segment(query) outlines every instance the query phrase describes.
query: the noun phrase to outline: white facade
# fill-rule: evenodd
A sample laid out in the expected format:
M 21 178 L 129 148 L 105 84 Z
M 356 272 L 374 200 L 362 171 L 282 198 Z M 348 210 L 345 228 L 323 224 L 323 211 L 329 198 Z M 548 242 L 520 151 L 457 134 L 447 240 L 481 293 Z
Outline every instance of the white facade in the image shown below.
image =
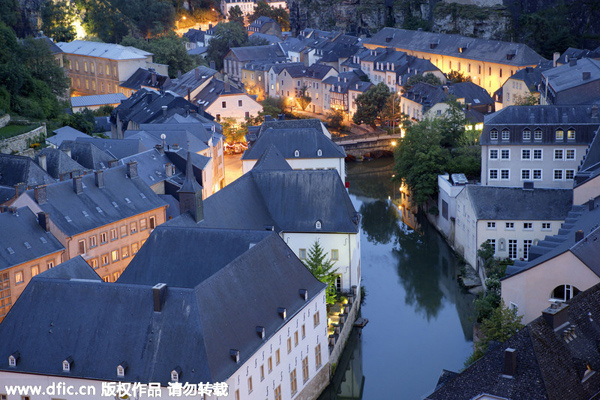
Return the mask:
M 343 183 L 345 183 L 346 175 L 344 158 L 286 158 L 286 160 L 293 170 L 311 170 L 336 169 Z M 243 174 L 249 172 L 254 166 L 258 160 L 242 160 Z
M 263 109 L 262 105 L 245 93 L 240 93 L 238 94 L 228 94 L 222 95 L 206 108 L 206 111 L 215 117 L 217 121 L 221 121 L 227 118 L 233 118 L 238 122 L 244 122 L 246 118 L 254 117 Z
M 456 198 L 466 186 L 464 185 L 454 185 L 450 182 L 448 173 L 444 175 L 438 175 L 438 186 L 439 190 L 438 201 L 438 207 L 439 213 L 437 217 L 437 227 L 452 243 L 454 240 L 456 213 Z

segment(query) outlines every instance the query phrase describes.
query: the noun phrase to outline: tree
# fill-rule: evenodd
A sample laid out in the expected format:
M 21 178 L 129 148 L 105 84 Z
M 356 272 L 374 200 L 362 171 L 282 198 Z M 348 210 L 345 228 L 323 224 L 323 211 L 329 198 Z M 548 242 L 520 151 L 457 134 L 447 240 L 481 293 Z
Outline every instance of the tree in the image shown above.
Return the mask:
M 444 112 L 442 118 L 438 118 L 439 128 L 441 131 L 442 137 L 441 146 L 447 148 L 454 148 L 467 143 L 463 142 L 466 138 L 465 131 L 465 126 L 467 122 L 461 103 L 458 102 L 454 96 L 449 96 L 445 103 L 448 106 Z
M 539 103 L 539 99 L 535 94 L 530 92 L 530 93 L 523 96 L 519 95 L 516 95 L 514 101 L 514 105 L 523 106 L 531 106 L 538 105 Z
M 74 113 L 66 118 L 65 125 L 69 126 L 91 136 L 94 131 L 95 127 L 95 114 L 87 108 L 80 112 Z
M 45 35 L 52 38 L 58 42 L 69 42 L 75 39 L 76 33 L 73 23 L 75 19 L 76 15 L 75 5 L 69 2 L 63 1 L 50 1 L 43 4 L 42 9 L 41 8 L 42 25 Z
M 395 92 L 391 92 L 386 101 L 385 105 L 382 110 L 381 115 L 381 119 L 382 123 L 391 128 L 396 127 L 396 128 L 405 127 L 409 120 L 407 115 L 401 112 L 400 102 L 400 98 Z M 401 132 L 398 128 L 397 133 Z
M 228 19 L 230 22 L 234 22 L 238 23 L 243 26 L 244 26 L 244 14 L 240 7 L 237 5 L 231 8 L 230 9 L 228 15 Z
M 466 75 L 459 71 L 454 71 L 453 69 L 448 75 L 448 80 L 453 83 L 470 82 L 472 81 L 471 77 Z
M 56 62 L 54 56 L 51 52 L 48 44 L 45 40 L 28 38 L 23 41 L 21 52 L 23 62 L 28 68 L 33 78 L 44 82 L 48 85 L 55 96 L 64 97 L 69 85 L 69 80 L 64 71 Z
M 308 106 L 311 103 L 312 99 L 311 97 L 307 95 L 307 87 L 303 86 L 300 91 L 300 96 L 296 99 L 301 109 L 304 111 Z
M 236 22 L 220 23 L 215 27 L 215 36 L 210 41 L 207 50 L 207 57 L 209 60 L 214 61 L 217 69 L 220 70 L 223 66 L 223 62 L 224 58 L 231 48 L 244 46 L 248 40 L 247 33 L 243 26 Z
M 326 289 L 326 304 L 332 304 L 335 302 L 336 294 L 335 282 L 337 276 L 333 267 L 334 263 L 329 259 L 325 261 L 326 254 L 317 241 L 315 242 L 308 252 L 308 256 L 304 262 L 305 265 L 318 280 L 328 285 Z
M 227 143 L 232 143 L 237 142 L 244 141 L 244 137 L 247 133 L 247 126 L 244 124 L 238 124 L 234 118 L 228 117 L 221 122 L 223 130 Z
M 370 88 L 365 92 L 357 96 L 356 100 L 357 110 L 353 117 L 353 122 L 357 124 L 365 123 L 374 127 L 376 119 L 381 117 L 381 114 L 391 92 L 386 84 L 382 82 Z
M 252 23 L 257 19 L 262 16 L 268 17 L 276 21 L 281 27 L 282 31 L 289 31 L 290 27 L 289 18 L 289 13 L 281 8 L 274 8 L 269 6 L 265 1 L 261 0 L 256 3 L 253 13 L 249 17 L 249 22 Z
M 428 83 L 434 86 L 439 86 L 443 84 L 440 79 L 432 73 L 427 73 L 424 75 L 422 74 L 411 76 L 403 86 L 403 90 L 406 91 L 410 90 L 416 83 L 423 82 Z
M 339 130 L 342 128 L 344 119 L 344 112 L 340 110 L 331 110 L 331 111 L 327 113 L 326 118 L 328 125 L 328 127 L 335 130 Z

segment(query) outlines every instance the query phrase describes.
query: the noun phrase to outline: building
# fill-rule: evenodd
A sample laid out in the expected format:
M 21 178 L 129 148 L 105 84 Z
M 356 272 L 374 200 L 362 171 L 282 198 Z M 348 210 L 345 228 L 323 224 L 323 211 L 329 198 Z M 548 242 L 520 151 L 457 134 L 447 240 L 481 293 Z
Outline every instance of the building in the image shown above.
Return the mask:
M 371 37 L 364 40 L 364 47 L 371 49 L 382 47 L 388 47 L 405 52 L 409 55 L 429 60 L 444 73 L 448 74 L 452 71 L 460 72 L 471 77 L 474 83 L 484 88 L 491 94 L 503 85 L 506 79 L 525 67 L 534 67 L 539 63 L 546 60 L 525 44 L 473 38 L 459 35 L 390 28 L 384 28 Z
M 35 160 L 40 167 L 56 180 L 60 181 L 67 180 L 80 175 L 84 174 L 87 169 L 72 159 L 65 151 L 48 147 L 41 150 L 36 157 Z
M 111 168 L 57 183 L 39 186 L 20 195 L 13 203 L 14 207 L 28 207 L 36 214 L 43 212 L 48 218 L 49 231 L 65 246 L 64 260 L 68 260 L 80 255 L 88 262 L 105 281 L 110 282 L 116 281 L 131 259 L 139 250 L 152 230 L 166 220 L 166 203 L 157 196 L 138 176 L 136 163 L 129 163 L 128 165 Z
M 117 107 L 121 102 L 127 98 L 123 93 L 110 93 L 112 94 L 97 95 L 70 97 L 71 104 L 71 108 L 73 112 L 80 112 L 86 109 L 91 110 L 97 110 L 104 106 Z
M 46 144 L 51 148 L 59 148 L 64 140 L 73 141 L 79 138 L 86 137 L 90 136 L 69 126 L 64 126 L 53 131 L 53 136 L 46 138 Z
M 552 304 L 549 308 L 547 301 L 543 310 L 538 312 L 535 319 L 503 343 L 490 344 L 487 353 L 479 360 L 459 373 L 444 371 L 434 392 L 425 398 L 429 400 L 488 399 L 564 399 L 585 400 L 594 398 L 600 387 L 600 375 L 596 374 L 600 357 L 597 345 L 598 338 L 596 316 L 600 309 L 600 288 L 596 286 L 572 299 L 569 305 L 558 305 Z
M 324 89 L 324 109 L 329 110 L 338 110 L 347 113 L 350 118 L 356 110 L 355 100 L 358 95 L 365 92 L 372 86 L 372 82 L 365 82 L 362 78 L 365 74 L 361 71 L 354 70 L 352 71 L 339 73 L 337 77 L 331 76 L 323 80 Z
M 43 213 L 36 215 L 27 207 L 17 208 L 11 207 L 0 214 L 0 265 L 0 277 L 1 281 L 0 296 L 0 322 L 3 319 L 29 282 L 36 275 L 61 263 L 65 247 L 49 231 L 47 216 Z
M 243 14 L 246 18 L 252 14 L 256 6 L 257 0 L 220 0 L 220 9 L 223 16 L 228 17 L 231 9 L 235 7 L 239 7 Z M 274 8 L 282 8 L 287 10 L 287 3 L 282 0 L 269 0 L 265 2 L 271 7 Z
M 454 243 L 455 239 L 455 227 L 457 207 L 456 202 L 456 198 L 465 187 L 468 181 L 464 174 L 445 174 L 443 175 L 438 175 L 438 187 L 439 191 L 438 198 L 438 207 L 439 213 L 436 217 L 436 225 L 440 232 L 447 238 L 450 243 Z
M 336 170 L 342 182 L 345 182 L 345 151 L 331 140 L 331 135 L 320 120 L 315 119 L 310 120 L 290 120 L 266 121 L 259 127 L 255 140 L 251 137 L 249 147 L 242 156 L 243 174 L 253 169 L 255 165 L 264 153 L 272 147 L 276 149 L 277 153 L 283 157 L 292 169 L 301 170 Z
M 600 195 L 600 179 L 598 176 L 600 165 L 600 136 L 597 131 L 596 134 L 583 159 L 575 176 L 573 194 L 573 201 L 574 205 L 582 205 L 587 203 L 590 199 L 594 199 Z
M 224 58 L 224 73 L 227 74 L 230 79 L 237 82 L 241 82 L 242 78 L 242 68 L 249 62 L 253 62 L 276 63 L 285 62 L 289 59 L 279 43 L 275 45 L 266 45 L 231 48 Z
M 524 101 L 532 96 L 536 96 L 538 103 L 540 96 L 539 89 L 542 79 L 542 73 L 550 68 L 549 67 L 539 66 L 534 68 L 528 67 L 520 70 L 506 80 L 506 81 L 500 90 L 496 103 L 496 109 L 499 110 Z
M 29 188 L 32 188 L 38 185 L 46 184 L 56 182 L 53 178 L 29 157 L 4 154 L 0 154 L 0 205 L 8 205 L 11 201 Z
M 168 387 L 175 383 L 198 386 L 203 383 L 223 384 L 212 393 L 222 399 L 313 398 L 329 383 L 328 345 L 324 285 L 313 276 L 275 233 L 265 232 L 171 227 L 158 229 L 140 253 L 131 266 L 132 270 L 116 284 L 105 284 L 82 263 L 72 260 L 33 280 L 0 328 L 0 352 L 7 362 L 0 364 L 0 381 L 35 385 L 57 378 L 67 385 L 92 386 L 91 399 L 101 399 L 103 382 L 158 384 L 159 397 L 168 397 Z M 172 256 L 166 266 L 154 255 Z M 146 282 L 160 277 L 160 284 Z M 80 397 L 64 395 L 66 400 Z M 153 397 L 147 393 L 139 398 Z
M 67 43 L 61 42 L 56 45 L 63 51 L 67 61 L 66 68 L 70 77 L 72 93 L 76 95 L 89 95 L 113 93 L 118 93 L 120 84 L 128 79 L 140 68 L 154 68 L 163 75 L 167 75 L 167 66 L 153 63 L 152 54 L 148 52 L 132 47 L 127 47 L 115 44 L 77 40 Z
M 572 191 L 563 189 L 534 189 L 467 185 L 456 197 L 456 217 L 454 247 L 472 267 L 478 267 L 477 252 L 483 243 L 488 241 L 494 249 L 494 255 L 499 258 L 509 258 L 513 260 L 528 260 L 530 253 L 528 249 L 546 236 L 556 234 L 572 206 Z
M 550 69 L 543 72 L 540 87 L 540 104 L 545 105 L 560 105 L 589 104 L 600 99 L 600 61 L 594 59 L 586 58 L 579 59 L 573 58 L 567 64 Z
M 247 26 L 247 30 L 249 37 L 257 33 L 264 34 L 272 35 L 280 37 L 281 35 L 281 26 L 276 21 L 271 18 L 265 16 L 261 16 Z
M 159 74 L 152 68 L 138 68 L 126 81 L 120 84 L 119 91 L 129 97 L 134 93 L 143 88 L 158 90 L 164 86 L 169 84 L 170 80 L 168 76 Z
M 486 118 L 481 136 L 482 160 L 481 183 L 486 185 L 520 187 L 526 182 L 533 182 L 535 187 L 548 188 L 572 188 L 575 174 L 600 124 L 597 107 L 583 106 L 511 106 L 491 115 Z

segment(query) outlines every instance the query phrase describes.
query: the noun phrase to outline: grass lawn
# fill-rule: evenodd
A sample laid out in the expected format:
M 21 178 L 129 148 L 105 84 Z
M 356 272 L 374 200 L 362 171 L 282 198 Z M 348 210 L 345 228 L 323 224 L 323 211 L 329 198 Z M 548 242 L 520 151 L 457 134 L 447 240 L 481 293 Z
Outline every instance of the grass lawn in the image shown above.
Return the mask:
M 0 139 L 4 139 L 19 135 L 30 131 L 38 127 L 38 124 L 32 124 L 30 125 L 8 125 L 0 129 Z

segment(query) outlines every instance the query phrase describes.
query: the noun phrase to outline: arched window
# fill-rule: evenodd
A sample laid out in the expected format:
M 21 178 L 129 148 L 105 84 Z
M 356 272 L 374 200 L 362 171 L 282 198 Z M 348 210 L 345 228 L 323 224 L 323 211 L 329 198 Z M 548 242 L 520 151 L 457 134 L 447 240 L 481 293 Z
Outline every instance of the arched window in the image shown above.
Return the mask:
M 491 130 L 490 131 L 490 139 L 493 140 L 498 140 L 498 131 L 497 129 L 493 129 Z
M 542 139 L 542 131 L 539 127 L 534 130 L 534 140 L 537 141 L 541 141 Z
M 567 131 L 567 139 L 570 140 L 575 140 L 576 134 L 575 129 L 573 127 L 569 127 Z
M 295 157 L 299 157 L 300 155 L 300 154 L 299 150 L 295 150 L 294 155 Z
M 531 130 L 529 128 L 525 128 L 523 131 L 523 141 L 530 141 L 531 139 Z
M 562 285 L 558 285 L 552 292 L 550 300 L 555 301 L 566 302 L 570 300 L 580 292 L 580 290 L 574 286 L 566 284 Z
M 502 140 L 504 141 L 508 141 L 510 138 L 510 131 L 506 128 L 502 130 Z
M 315 224 L 315 229 L 320 230 L 322 229 L 322 224 L 320 220 L 317 220 Z
M 561 141 L 564 140 L 564 132 L 562 128 L 558 128 L 555 132 L 555 138 L 557 141 Z
M 317 156 L 322 156 L 322 150 L 320 149 L 318 149 L 317 154 Z

